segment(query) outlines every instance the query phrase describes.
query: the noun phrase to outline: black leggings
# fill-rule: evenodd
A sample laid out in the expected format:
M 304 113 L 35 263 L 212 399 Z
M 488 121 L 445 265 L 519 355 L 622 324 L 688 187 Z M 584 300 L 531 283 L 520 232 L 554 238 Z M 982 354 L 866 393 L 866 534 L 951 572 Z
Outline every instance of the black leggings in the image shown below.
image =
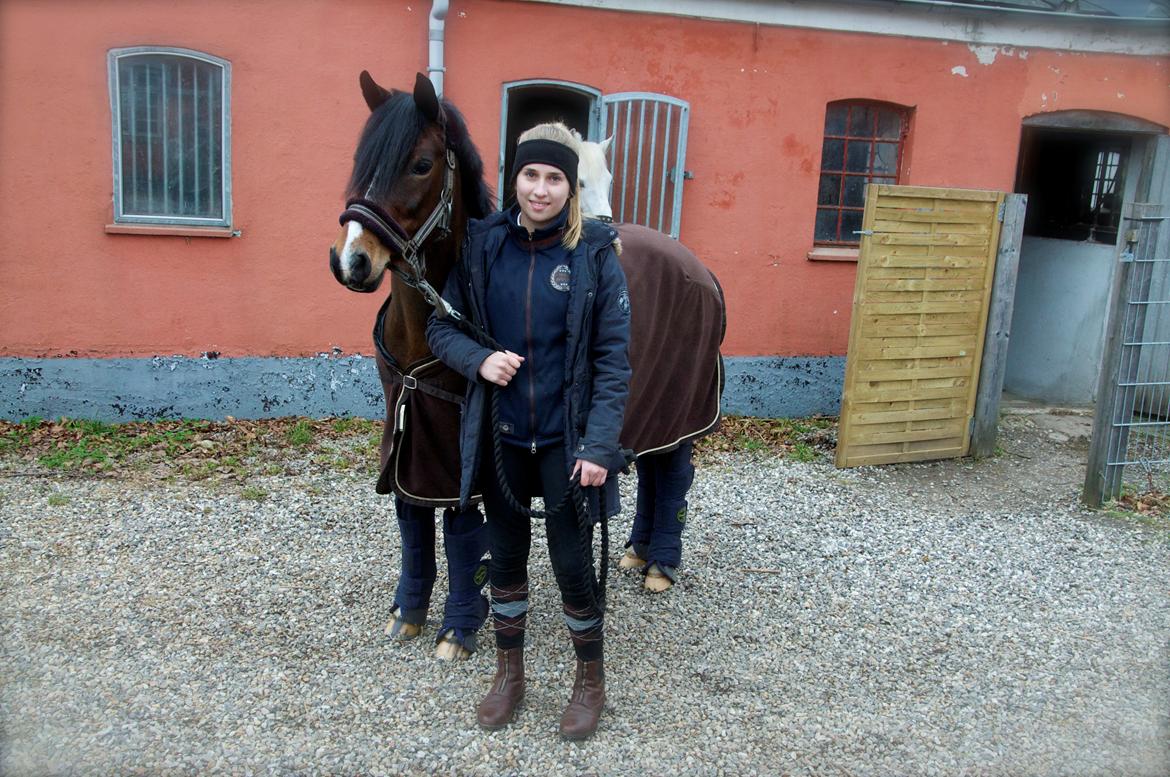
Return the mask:
M 506 502 L 498 485 L 492 446 L 488 441 L 482 452 L 479 483 L 482 489 L 491 551 L 490 568 L 497 647 L 504 649 L 522 646 L 527 602 L 527 565 L 531 544 L 531 519 L 513 510 Z M 578 657 L 582 660 L 597 660 L 602 654 L 603 615 L 595 604 L 596 586 L 592 560 L 592 526 L 583 537 L 575 508 L 570 501 L 562 510 L 548 517 L 545 522 L 550 559 L 561 595 L 565 619 Z M 533 454 L 530 449 L 501 443 L 501 449 L 507 481 L 518 502 L 528 508 L 533 496 L 544 495 L 547 510 L 557 506 L 569 484 L 564 448 L 560 443 L 540 448 Z

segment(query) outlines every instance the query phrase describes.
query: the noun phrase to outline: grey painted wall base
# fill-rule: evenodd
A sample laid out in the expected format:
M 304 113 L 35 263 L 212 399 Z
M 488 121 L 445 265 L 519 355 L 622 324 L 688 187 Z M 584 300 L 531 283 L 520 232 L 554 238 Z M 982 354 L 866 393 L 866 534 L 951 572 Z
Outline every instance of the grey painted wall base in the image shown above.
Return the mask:
M 802 417 L 816 415 L 835 415 L 839 414 L 845 367 L 845 356 L 825 356 L 821 357 L 747 357 L 725 358 L 726 382 L 723 400 L 723 411 L 729 414 L 759 417 Z
M 285 416 L 353 416 L 383 418 L 384 400 L 373 357 L 323 355 L 318 357 L 222 358 L 157 357 L 146 359 L 0 358 L 0 419 L 19 420 L 31 417 L 55 418 L 64 416 L 113 422 L 167 418 L 265 418 Z M 788 417 L 838 413 L 844 370 L 844 357 L 743 357 L 726 359 L 725 413 L 765 417 Z

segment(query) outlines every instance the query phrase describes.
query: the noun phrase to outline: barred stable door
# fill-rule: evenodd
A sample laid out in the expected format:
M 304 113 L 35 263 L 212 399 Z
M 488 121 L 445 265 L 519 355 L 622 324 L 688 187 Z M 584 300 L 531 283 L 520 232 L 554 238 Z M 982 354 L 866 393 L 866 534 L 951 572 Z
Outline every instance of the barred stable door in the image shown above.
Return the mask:
M 1005 194 L 1001 192 L 869 184 L 867 188 L 848 349 L 836 461 L 839 467 L 957 457 L 968 454 Z

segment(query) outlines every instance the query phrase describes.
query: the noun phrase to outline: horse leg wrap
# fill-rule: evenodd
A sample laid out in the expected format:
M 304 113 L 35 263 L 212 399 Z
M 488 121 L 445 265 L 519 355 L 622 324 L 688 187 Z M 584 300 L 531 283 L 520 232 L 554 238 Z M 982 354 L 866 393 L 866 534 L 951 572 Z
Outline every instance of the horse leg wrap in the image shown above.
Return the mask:
M 393 609 L 404 622 L 422 626 L 425 622 L 436 575 L 434 509 L 410 504 L 396 497 L 395 504 L 401 543 L 401 566 Z
M 645 559 L 648 551 L 653 529 L 655 498 L 655 467 L 653 463 L 654 454 L 639 458 L 636 462 L 636 470 L 638 474 L 636 509 L 630 535 L 625 547 L 632 549 L 638 558 Z
M 477 508 L 473 507 L 460 512 L 450 509 L 444 511 L 443 518 L 445 551 L 448 564 L 449 591 L 444 610 L 444 618 L 436 640 L 452 639 L 470 652 L 476 651 L 476 633 L 486 620 L 488 609 L 487 599 L 481 592 L 488 580 L 488 563 L 485 557 L 488 549 L 488 537 L 483 516 Z
M 656 563 L 673 582 L 675 578 L 675 572 L 681 561 L 683 531 L 686 523 L 688 505 L 686 497 L 694 477 L 694 469 L 691 459 L 692 446 L 688 443 L 669 453 L 655 457 L 655 492 L 654 525 L 647 556 L 642 557 L 650 564 Z

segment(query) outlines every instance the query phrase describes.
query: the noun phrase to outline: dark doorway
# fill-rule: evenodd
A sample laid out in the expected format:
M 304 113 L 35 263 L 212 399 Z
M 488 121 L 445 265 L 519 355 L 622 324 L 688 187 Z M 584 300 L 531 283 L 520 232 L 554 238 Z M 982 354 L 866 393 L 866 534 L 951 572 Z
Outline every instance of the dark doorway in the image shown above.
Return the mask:
M 1126 183 L 1124 179 L 1132 144 L 1129 135 L 1045 128 L 1024 127 L 1016 190 L 1029 195 L 1024 234 L 1038 237 L 1115 244 Z
M 537 124 L 552 121 L 559 121 L 576 130 L 585 138 L 589 137 L 590 119 L 596 100 L 595 96 L 575 89 L 551 84 L 537 84 L 511 87 L 506 90 L 507 112 L 503 137 L 503 172 L 499 195 L 504 209 L 514 204 L 514 189 L 510 174 L 515 155 L 516 142 L 521 133 Z

